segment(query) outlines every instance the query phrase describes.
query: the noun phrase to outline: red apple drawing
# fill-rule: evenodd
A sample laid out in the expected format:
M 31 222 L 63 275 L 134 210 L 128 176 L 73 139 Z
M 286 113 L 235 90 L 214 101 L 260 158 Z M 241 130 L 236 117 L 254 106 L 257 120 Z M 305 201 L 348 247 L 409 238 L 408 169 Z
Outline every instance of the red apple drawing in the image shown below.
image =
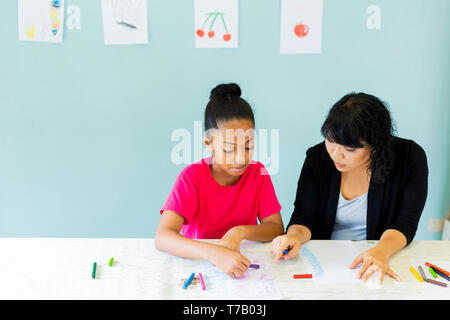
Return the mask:
M 205 33 L 204 34 L 204 30 L 200 29 L 199 28 L 196 32 L 196 33 L 199 37 L 203 37 Z
M 212 38 L 214 37 L 214 31 L 209 31 L 208 34 L 209 37 Z
M 309 26 L 304 24 L 300 22 L 301 23 L 297 23 L 294 29 L 294 32 L 297 36 L 301 38 L 307 36 L 309 32 Z
M 223 39 L 225 41 L 229 41 L 231 38 L 231 34 L 227 33 L 228 34 L 224 34 Z

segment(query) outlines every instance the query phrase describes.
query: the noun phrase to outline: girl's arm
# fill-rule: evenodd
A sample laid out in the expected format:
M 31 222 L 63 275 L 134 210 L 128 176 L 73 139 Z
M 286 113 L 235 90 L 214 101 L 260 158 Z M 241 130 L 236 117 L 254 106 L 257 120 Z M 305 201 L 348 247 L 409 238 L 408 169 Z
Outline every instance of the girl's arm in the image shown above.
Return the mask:
M 230 249 L 235 251 L 240 252 L 240 247 L 242 240 L 249 240 L 261 242 L 268 242 L 273 240 L 277 236 L 283 234 L 284 228 L 280 213 L 278 212 L 267 217 L 261 220 L 261 223 L 258 225 L 242 225 L 231 228 L 221 239 L 219 243 L 224 246 Z
M 232 231 L 234 228 L 239 235 L 241 239 L 243 239 L 261 242 L 268 242 L 273 240 L 277 236 L 283 234 L 284 228 L 280 212 L 278 212 L 267 217 L 261 220 L 261 223 L 257 225 L 250 225 L 238 226 L 231 229 Z
M 164 211 L 162 215 L 157 229 L 155 235 L 155 245 L 158 250 L 174 255 L 186 258 L 195 259 L 208 259 L 208 251 L 215 245 L 213 244 L 194 240 L 184 237 L 179 233 L 184 222 L 184 218 L 180 215 L 172 211 Z
M 217 266 L 223 271 L 231 277 L 242 276 L 249 266 L 250 262 L 247 258 L 236 252 L 222 246 L 206 242 L 190 239 L 183 236 L 179 233 L 184 222 L 184 217 L 172 211 L 165 210 L 162 215 L 155 236 L 155 245 L 157 249 L 176 256 L 193 259 L 205 259 Z

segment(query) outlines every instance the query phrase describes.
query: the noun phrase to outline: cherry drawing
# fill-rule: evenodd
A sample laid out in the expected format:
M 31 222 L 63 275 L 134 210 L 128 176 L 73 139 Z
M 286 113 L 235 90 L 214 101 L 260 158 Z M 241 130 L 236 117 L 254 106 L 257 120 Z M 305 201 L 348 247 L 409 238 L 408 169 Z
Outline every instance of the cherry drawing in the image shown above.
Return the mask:
M 231 40 L 231 35 L 228 31 L 224 17 L 224 13 L 218 12 L 213 12 L 206 14 L 207 16 L 203 23 L 202 27 L 201 28 L 196 30 L 196 32 L 197 36 L 201 38 L 205 35 L 205 31 L 204 28 L 207 22 L 212 18 L 211 22 L 209 26 L 209 29 L 207 33 L 209 38 L 214 38 L 215 34 L 214 30 L 213 32 L 213 27 L 218 17 L 220 16 L 222 22 L 226 33 L 223 36 L 223 40 L 227 42 Z

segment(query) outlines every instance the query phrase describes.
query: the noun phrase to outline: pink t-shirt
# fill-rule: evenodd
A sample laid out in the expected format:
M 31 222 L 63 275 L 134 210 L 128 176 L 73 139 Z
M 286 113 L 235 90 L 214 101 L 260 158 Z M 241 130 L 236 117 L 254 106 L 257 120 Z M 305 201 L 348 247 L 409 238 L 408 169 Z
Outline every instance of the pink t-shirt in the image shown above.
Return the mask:
M 222 186 L 218 184 L 212 175 L 209 165 L 212 157 L 208 157 L 188 166 L 182 170 L 160 212 L 162 214 L 164 210 L 174 211 L 185 218 L 181 231 L 184 236 L 194 239 L 220 239 L 231 227 L 242 225 L 257 225 L 257 218 L 261 220 L 273 214 L 280 212 L 281 207 L 277 199 L 271 179 L 263 164 L 253 161 L 246 169 L 238 182 L 232 186 Z

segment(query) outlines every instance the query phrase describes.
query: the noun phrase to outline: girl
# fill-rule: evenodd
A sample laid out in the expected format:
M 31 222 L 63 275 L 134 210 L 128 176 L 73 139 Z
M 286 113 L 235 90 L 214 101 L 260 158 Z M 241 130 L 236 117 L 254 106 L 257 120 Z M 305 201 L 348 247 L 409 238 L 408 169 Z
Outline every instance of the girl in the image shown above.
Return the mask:
M 231 277 L 239 277 L 248 269 L 250 262 L 246 257 L 240 254 L 240 244 L 243 239 L 265 242 L 270 241 L 277 236 L 283 234 L 284 229 L 280 213 L 281 207 L 277 199 L 270 177 L 262 164 L 252 160 L 254 145 L 254 130 L 255 122 L 253 112 L 249 104 L 240 97 L 241 91 L 237 84 L 221 84 L 212 90 L 205 112 L 205 129 L 204 142 L 207 148 L 212 152 L 212 156 L 188 166 L 180 173 L 168 198 L 160 211 L 162 215 L 155 236 L 156 249 L 181 257 L 207 259 Z M 217 244 L 194 240 L 196 239 L 221 239 Z M 258 217 L 260 224 L 256 225 Z
M 385 273 L 399 281 L 399 277 L 389 266 L 389 257 L 407 245 L 413 240 L 427 196 L 428 165 L 424 150 L 413 141 L 394 137 L 392 123 L 389 111 L 377 97 L 362 93 L 352 93 L 345 96 L 332 107 L 321 129 L 325 141 L 309 149 L 299 179 L 294 211 L 287 229 L 287 234 L 273 240 L 272 247 L 275 262 L 281 258 L 288 259 L 295 257 L 298 253 L 302 244 L 311 239 L 380 240 L 377 245 L 358 256 L 348 267 L 355 268 L 362 263 L 358 273 L 358 278 L 366 280 L 378 270 L 380 285 Z M 290 248 L 289 254 L 283 255 L 285 248 Z

